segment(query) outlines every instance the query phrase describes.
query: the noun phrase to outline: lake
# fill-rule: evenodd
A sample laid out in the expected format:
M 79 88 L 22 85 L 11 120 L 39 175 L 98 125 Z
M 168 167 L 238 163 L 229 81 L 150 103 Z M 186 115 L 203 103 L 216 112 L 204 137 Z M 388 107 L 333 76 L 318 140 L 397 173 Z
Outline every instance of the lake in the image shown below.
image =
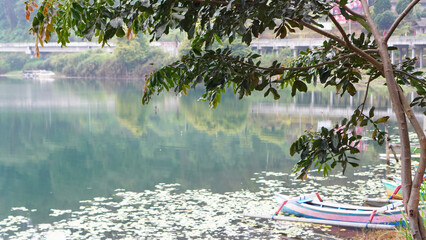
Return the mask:
M 69 79 L 46 83 L 14 79 L 0 78 L 0 239 L 110 239 L 131 238 L 170 239 L 207 238 L 278 239 L 282 237 L 321 239 L 328 235 L 350 237 L 357 233 L 349 230 L 299 224 L 292 224 L 244 218 L 243 212 L 272 213 L 277 207 L 272 195 L 276 192 L 295 195 L 317 191 L 326 199 L 361 204 L 365 197 L 385 197 L 380 181 L 387 171 L 384 159 L 380 160 L 378 155 L 386 150 L 371 140 L 372 131 L 367 128 L 359 130 L 364 136 L 359 157 L 360 168 L 348 167 L 344 176 L 337 167 L 327 179 L 313 169 L 305 182 L 294 180 L 292 169 L 298 157 L 289 155 L 289 147 L 305 130 L 334 125 L 344 117 L 348 117 L 364 98 L 362 90 L 353 97 L 341 98 L 330 89 L 320 89 L 291 98 L 290 91 L 283 91 L 280 101 L 263 98 L 263 94 L 256 94 L 241 101 L 231 94 L 225 94 L 216 110 L 209 109 L 207 103 L 197 100 L 203 89 L 192 90 L 187 97 L 165 94 L 156 97 L 149 105 L 141 106 L 142 83 L 120 83 L 96 80 Z M 396 135 L 394 118 L 385 89 L 370 90 L 366 111 L 375 104 L 377 117 L 390 115 L 390 133 Z M 425 127 L 425 118 L 419 119 Z

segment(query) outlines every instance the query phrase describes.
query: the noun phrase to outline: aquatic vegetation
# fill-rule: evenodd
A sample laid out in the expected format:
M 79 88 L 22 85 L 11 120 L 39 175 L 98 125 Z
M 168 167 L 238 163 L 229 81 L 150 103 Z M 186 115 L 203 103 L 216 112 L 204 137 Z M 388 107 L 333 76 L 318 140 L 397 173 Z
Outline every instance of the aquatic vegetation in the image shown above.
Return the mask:
M 315 172 L 304 182 L 295 181 L 293 175 L 275 172 L 265 172 L 256 173 L 251 180 L 259 190 L 253 191 L 243 189 L 235 192 L 215 193 L 208 189 L 185 190 L 178 184 L 167 184 L 163 183 L 156 185 L 155 189 L 138 192 L 127 191 L 123 189 L 117 189 L 112 196 L 97 197 L 90 200 L 81 200 L 79 209 L 69 210 L 51 209 L 51 216 L 58 219 L 52 222 L 40 224 L 33 226 L 30 218 L 23 216 L 10 216 L 0 221 L 0 239 L 43 239 L 47 237 L 62 237 L 67 239 L 134 238 L 167 239 L 184 238 L 188 239 L 199 238 L 246 238 L 278 239 L 284 236 L 289 237 L 300 237 L 312 239 L 322 239 L 326 235 L 339 233 L 350 234 L 341 228 L 337 230 L 329 226 L 294 223 L 286 223 L 255 219 L 243 218 L 243 212 L 250 212 L 271 213 L 277 208 L 273 196 L 274 192 L 279 192 L 296 195 L 316 191 L 320 192 L 326 199 L 362 204 L 364 197 L 377 197 L 379 193 L 385 194 L 379 181 L 385 169 L 385 165 L 361 167 L 359 173 L 355 173 L 359 180 L 347 184 L 348 177 L 339 175 L 326 178 Z M 13 214 L 22 214 L 19 210 Z

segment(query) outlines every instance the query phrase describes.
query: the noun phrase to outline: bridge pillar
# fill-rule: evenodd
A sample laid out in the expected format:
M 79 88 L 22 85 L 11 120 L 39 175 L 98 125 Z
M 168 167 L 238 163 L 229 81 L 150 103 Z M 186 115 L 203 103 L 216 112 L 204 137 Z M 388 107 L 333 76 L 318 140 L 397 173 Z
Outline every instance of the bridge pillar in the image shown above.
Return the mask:
M 391 63 L 394 64 L 395 64 L 395 52 L 393 49 L 391 52 Z
M 274 47 L 270 47 L 269 46 L 262 48 L 264 49 L 264 53 L 273 53 L 274 51 Z
M 292 49 L 293 53 L 293 56 L 296 57 L 300 54 L 300 51 L 303 51 L 308 49 L 310 47 L 308 46 L 296 46 Z
M 403 55 L 408 56 L 409 49 L 409 45 L 407 44 L 394 44 L 394 47 L 398 47 L 397 48 L 399 52 L 399 56 L 398 57 L 399 61 L 398 64 L 401 64 L 403 60 Z
M 30 47 L 28 46 L 25 51 L 25 54 L 30 55 L 32 55 L 32 52 Z
M 426 44 L 415 44 L 416 49 L 419 49 L 419 55 L 417 59 L 418 59 L 419 63 L 419 67 L 422 68 L 424 67 L 424 49 L 426 46 Z
M 399 55 L 399 60 L 398 64 L 401 64 L 402 60 L 403 51 L 402 50 L 403 48 L 402 47 L 398 47 Z

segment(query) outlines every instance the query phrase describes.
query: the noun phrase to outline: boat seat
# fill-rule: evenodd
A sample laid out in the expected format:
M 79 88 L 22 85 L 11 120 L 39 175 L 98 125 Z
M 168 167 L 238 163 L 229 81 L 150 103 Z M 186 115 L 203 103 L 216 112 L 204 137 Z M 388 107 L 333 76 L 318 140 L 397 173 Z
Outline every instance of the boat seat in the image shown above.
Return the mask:
M 311 202 L 314 200 L 312 199 L 305 199 L 296 201 L 298 203 L 306 203 Z

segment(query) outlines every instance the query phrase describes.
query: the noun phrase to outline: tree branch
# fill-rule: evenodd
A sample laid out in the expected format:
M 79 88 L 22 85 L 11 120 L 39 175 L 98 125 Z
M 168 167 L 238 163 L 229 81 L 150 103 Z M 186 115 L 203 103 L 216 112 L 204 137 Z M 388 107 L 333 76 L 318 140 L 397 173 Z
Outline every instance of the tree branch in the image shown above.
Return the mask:
M 346 46 L 362 57 L 363 57 L 372 64 L 380 71 L 383 72 L 383 65 L 378 61 L 374 58 L 360 49 L 352 45 L 348 39 L 349 43 L 344 40 L 341 39 L 335 35 L 327 32 L 317 27 L 298 19 L 297 21 L 304 26 L 320 34 L 336 41 L 345 46 Z M 332 19 L 334 19 L 335 20 L 333 16 Z
M 308 70 L 312 68 L 316 68 L 322 66 L 336 63 L 343 59 L 348 58 L 354 57 L 358 55 L 357 53 L 352 53 L 348 54 L 342 55 L 337 58 L 336 59 L 320 63 L 308 66 L 298 67 L 284 67 L 278 68 L 262 67 L 250 64 L 242 61 L 236 60 L 234 58 L 227 56 L 224 57 L 227 59 L 236 62 L 249 67 L 267 71 L 299 71 Z M 371 52 L 375 52 L 373 48 Z M 366 50 L 366 52 L 370 52 L 369 50 Z
M 360 17 L 364 19 L 365 19 L 365 16 L 354 11 L 348 7 L 346 6 L 341 7 L 344 9 L 352 15 L 355 16 Z
M 414 6 L 420 2 L 420 0 L 413 0 L 405 9 L 395 21 L 390 28 L 387 33 L 383 40 L 386 44 L 387 42 L 392 35 L 395 30 L 398 26 L 399 24 L 412 9 Z
M 426 81 L 418 78 L 411 74 L 404 71 L 395 69 L 394 72 L 402 73 L 402 74 L 406 75 L 412 79 L 419 82 L 420 83 L 425 86 L 426 86 Z
M 334 40 L 340 43 L 341 44 L 346 46 L 346 45 L 345 41 L 344 41 L 337 36 L 333 34 L 327 32 L 311 24 L 305 22 L 299 19 L 293 19 L 296 21 L 306 27 L 326 37 Z
M 349 39 L 346 33 L 343 28 L 340 24 L 331 13 L 328 13 L 329 18 L 330 18 L 341 34 L 345 41 L 348 47 L 350 47 L 352 44 Z
M 366 89 L 365 95 L 363 101 L 362 105 L 361 114 L 362 114 L 364 109 L 368 94 L 370 84 L 371 80 L 371 78 L 370 78 L 367 84 Z
M 346 6 L 340 6 L 340 0 L 337 0 L 336 3 L 338 3 L 340 7 L 344 9 L 352 15 L 357 17 L 361 17 L 361 18 L 365 19 L 365 15 L 360 14 L 351 9 L 345 5 Z

